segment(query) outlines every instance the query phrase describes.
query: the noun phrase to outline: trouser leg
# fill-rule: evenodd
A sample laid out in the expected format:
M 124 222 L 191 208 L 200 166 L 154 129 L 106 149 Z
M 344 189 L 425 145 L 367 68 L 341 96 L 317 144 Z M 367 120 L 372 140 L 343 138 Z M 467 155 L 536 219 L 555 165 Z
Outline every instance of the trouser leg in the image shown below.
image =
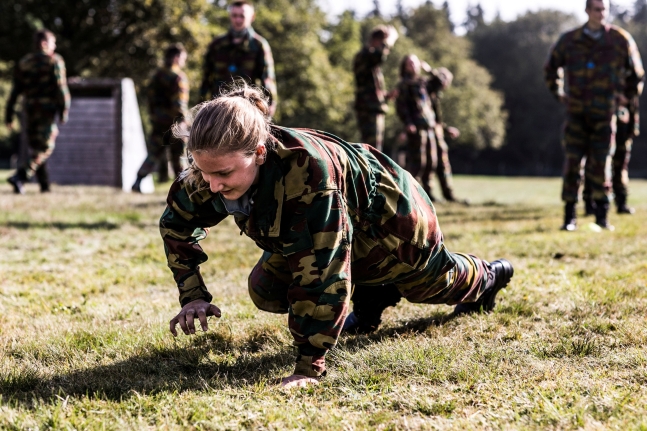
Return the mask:
M 177 178 L 180 174 L 184 168 L 181 160 L 184 155 L 185 151 L 184 144 L 182 141 L 173 139 L 169 147 L 170 159 L 175 178 Z
M 148 154 L 145 160 L 141 166 L 137 174 L 138 179 L 140 180 L 144 178 L 154 171 L 160 163 L 163 156 L 166 161 L 165 151 L 166 153 L 166 148 L 163 144 L 163 134 L 156 133 L 152 133 L 147 146 L 148 148 Z
M 563 140 L 565 153 L 565 158 L 563 172 L 562 200 L 566 202 L 573 203 L 578 201 L 578 194 L 581 182 L 581 178 L 582 162 L 587 152 L 589 138 L 587 131 L 587 125 L 583 118 L 573 117 L 569 117 L 566 123 Z
M 631 132 L 633 131 L 630 124 L 618 121 L 616 137 L 616 148 L 612 158 L 612 187 L 617 203 L 621 201 L 625 203 L 628 195 L 628 185 L 629 181 L 628 172 L 628 168 L 631 157 L 631 152 L 633 140 Z
M 435 129 L 436 149 L 437 165 L 436 172 L 444 198 L 451 201 L 455 199 L 453 191 L 452 176 L 452 171 L 449 159 L 447 143 L 444 138 L 444 133 L 442 125 L 436 125 Z
M 436 161 L 435 140 L 428 129 L 419 130 L 415 133 L 407 133 L 407 143 L 406 170 L 420 182 L 425 192 L 433 199 L 431 180 L 431 174 L 435 166 Z
M 361 142 L 371 145 L 381 151 L 383 150 L 383 140 L 385 115 L 383 114 L 358 110 L 356 112 L 358 127 L 360 131 L 361 138 Z
M 55 113 L 51 112 L 40 112 L 36 113 L 28 113 L 27 118 L 27 132 L 28 142 L 30 149 L 30 157 L 19 174 L 24 177 L 24 181 L 32 178 L 42 165 L 44 165 L 53 152 L 55 147 L 55 140 L 58 134 L 58 129 L 55 120 Z
M 292 281 L 292 275 L 286 260 L 282 255 L 264 252 L 262 256 L 251 272 L 248 281 L 248 286 L 249 294 L 256 307 L 264 311 L 280 314 L 288 313 L 289 308 L 288 293 L 288 289 Z

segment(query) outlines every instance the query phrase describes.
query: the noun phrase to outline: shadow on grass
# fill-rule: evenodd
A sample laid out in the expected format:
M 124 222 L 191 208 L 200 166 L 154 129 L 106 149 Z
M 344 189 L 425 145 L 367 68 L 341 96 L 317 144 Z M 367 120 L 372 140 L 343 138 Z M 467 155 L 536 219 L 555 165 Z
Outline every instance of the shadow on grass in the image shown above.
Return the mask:
M 10 221 L 0 225 L 6 227 L 24 230 L 37 229 L 55 229 L 62 230 L 75 229 L 98 230 L 111 230 L 118 229 L 119 225 L 115 223 L 107 221 L 91 222 L 92 223 L 84 222 L 24 222 Z
M 127 359 L 107 365 L 101 365 L 43 377 L 38 372 L 22 369 L 0 375 L 0 393 L 3 403 L 18 404 L 30 408 L 37 408 L 39 401 L 54 402 L 68 396 L 84 396 L 117 401 L 144 394 L 169 393 L 202 390 L 225 387 L 245 387 L 265 381 L 273 385 L 271 379 L 280 376 L 284 369 L 294 363 L 295 355 L 289 348 L 281 352 L 254 352 L 254 340 L 248 340 L 244 346 L 237 345 L 230 350 L 241 353 L 237 358 L 227 354 L 227 346 L 232 347 L 231 340 L 219 333 L 209 333 L 197 337 L 191 345 L 168 348 L 141 347 L 147 353 L 135 354 Z

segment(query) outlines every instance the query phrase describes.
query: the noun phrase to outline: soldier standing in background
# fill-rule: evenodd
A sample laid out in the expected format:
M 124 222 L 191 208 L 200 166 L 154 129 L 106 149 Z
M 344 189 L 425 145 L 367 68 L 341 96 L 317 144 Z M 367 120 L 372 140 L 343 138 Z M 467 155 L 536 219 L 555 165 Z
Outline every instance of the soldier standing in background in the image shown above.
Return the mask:
M 460 131 L 455 127 L 449 126 L 442 121 L 442 113 L 440 101 L 441 92 L 449 87 L 453 80 L 453 74 L 443 66 L 433 71 L 426 62 L 422 62 L 421 68 L 432 75 L 428 81 L 427 90 L 429 94 L 435 116 L 436 123 L 434 127 L 437 160 L 435 172 L 438 177 L 443 195 L 446 200 L 452 202 L 460 202 L 464 204 L 468 204 L 467 200 L 458 200 L 455 196 L 453 190 L 451 165 L 450 164 L 447 144 L 445 140 L 445 134 L 452 140 L 457 139 L 460 135 Z
M 611 192 L 611 157 L 615 146 L 616 112 L 619 107 L 626 107 L 640 92 L 644 71 L 639 53 L 633 38 L 624 30 L 606 23 L 607 7 L 604 0 L 587 0 L 585 9 L 589 19 L 585 25 L 562 35 L 552 49 L 544 69 L 547 86 L 557 99 L 567 106 L 567 118 L 564 134 L 564 142 L 566 155 L 562 199 L 565 203 L 565 215 L 562 230 L 576 230 L 576 206 L 581 179 L 582 160 L 586 155 L 591 179 L 591 196 L 595 203 L 596 224 L 602 228 L 613 229 L 607 218 Z M 565 94 L 561 68 L 565 69 L 569 91 Z
M 628 175 L 628 168 L 631 156 L 631 151 L 633 142 L 633 138 L 639 136 L 639 96 L 635 95 L 628 106 L 620 106 L 616 114 L 617 119 L 616 144 L 616 148 L 612 158 L 612 187 L 614 195 L 614 199 L 618 214 L 633 214 L 635 210 L 627 205 L 629 176 Z M 590 165 L 585 163 L 585 172 L 583 196 L 586 215 L 595 215 L 595 203 L 591 195 L 591 180 Z M 639 94 L 643 88 L 639 87 Z
M 361 136 L 361 142 L 366 143 L 382 151 L 383 144 L 384 124 L 385 114 L 388 109 L 387 100 L 394 98 L 394 93 L 386 93 L 383 74 L 381 68 L 391 48 L 399 36 L 394 27 L 381 25 L 374 28 L 370 34 L 368 44 L 355 55 L 353 65 L 356 89 L 355 94 L 355 106 L 357 121 Z
M 186 74 L 181 70 L 186 63 L 187 53 L 183 45 L 178 43 L 170 46 L 165 50 L 163 67 L 158 68 L 151 78 L 147 88 L 148 105 L 152 130 L 148 144 L 148 155 L 138 172 L 136 181 L 132 187 L 133 191 L 140 192 L 141 181 L 158 167 L 159 175 L 158 182 L 168 181 L 168 164 L 166 152 L 169 148 L 172 167 L 176 178 L 182 170 L 181 157 L 184 153 L 184 145 L 182 141 L 172 138 L 170 134 L 171 127 L 175 122 L 184 121 L 188 109 L 189 89 L 189 84 Z
M 270 110 L 271 115 L 275 114 L 277 103 L 277 92 L 273 58 L 269 43 L 255 32 L 251 25 L 255 18 L 254 6 L 247 1 L 233 1 L 228 8 L 231 26 L 226 34 L 215 38 L 208 47 L 203 66 L 203 79 L 200 90 L 203 101 L 218 96 L 226 85 L 231 85 L 233 80 L 242 78 L 249 84 L 261 86 L 271 97 Z
M 396 107 L 397 113 L 404 125 L 407 139 L 406 148 L 406 160 L 405 169 L 420 181 L 421 185 L 432 201 L 434 201 L 431 186 L 431 174 L 436 169 L 437 159 L 435 132 L 436 120 L 428 90 L 430 82 L 435 76 L 429 79 L 421 76 L 421 63 L 416 55 L 408 55 L 403 58 L 400 67 L 400 73 L 401 79 L 397 86 L 398 93 L 396 101 Z M 431 72 L 429 66 L 425 63 L 426 71 Z
M 55 53 L 56 39 L 53 33 L 45 29 L 40 29 L 34 35 L 34 43 L 36 52 L 28 54 L 19 61 L 15 68 L 12 89 L 7 103 L 5 121 L 7 127 L 11 131 L 15 105 L 19 95 L 23 94 L 26 113 L 26 133 L 31 154 L 28 160 L 8 181 L 13 187 L 16 194 L 24 193 L 23 184 L 36 175 L 42 192 L 50 192 L 50 185 L 46 162 L 53 151 L 58 130 L 55 117 L 59 114 L 61 125 L 67 122 L 70 103 L 70 97 L 67 85 L 65 64 L 63 58 Z

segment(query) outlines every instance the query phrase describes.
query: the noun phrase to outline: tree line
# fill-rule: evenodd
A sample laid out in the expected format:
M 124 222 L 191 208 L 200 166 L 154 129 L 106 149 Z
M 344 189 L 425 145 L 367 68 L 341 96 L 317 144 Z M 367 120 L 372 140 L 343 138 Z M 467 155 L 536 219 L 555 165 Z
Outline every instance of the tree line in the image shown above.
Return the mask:
M 443 111 L 446 122 L 461 129 L 461 137 L 450 145 L 454 171 L 464 173 L 549 175 L 559 174 L 561 168 L 560 125 L 563 120 L 563 110 L 551 97 L 543 85 L 542 66 L 550 46 L 562 32 L 579 24 L 572 16 L 556 11 L 528 13 L 509 23 L 498 19 L 486 24 L 479 6 L 469 9 L 466 35 L 457 35 L 450 19 L 448 3 L 436 4 L 428 1 L 413 9 L 399 7 L 394 16 L 386 16 L 377 9 L 362 18 L 349 10 L 336 17 L 329 17 L 318 7 L 315 0 L 258 0 L 256 6 L 255 30 L 270 42 L 275 60 L 279 100 L 275 123 L 286 126 L 324 129 L 350 141 L 359 140 L 354 116 L 352 59 L 364 42 L 371 28 L 380 23 L 392 24 L 401 32 L 384 68 L 387 87 L 392 88 L 397 84 L 399 63 L 404 54 L 414 53 L 434 67 L 445 66 L 454 73 L 454 84 L 443 94 Z M 225 32 L 229 25 L 225 0 L 62 0 L 15 0 L 0 3 L 0 106 L 3 110 L 10 86 L 11 71 L 16 61 L 31 49 L 31 35 L 36 28 L 47 27 L 57 35 L 58 52 L 65 58 L 69 76 L 94 77 L 131 77 L 141 91 L 155 67 L 159 65 L 164 47 L 171 42 L 182 42 L 189 53 L 187 73 L 191 82 L 191 105 L 199 102 L 198 90 L 204 53 L 212 37 Z M 635 36 L 641 51 L 647 44 L 647 0 L 638 0 L 632 11 L 615 11 L 614 17 Z M 386 118 L 385 149 L 393 155 L 396 149 L 396 138 L 402 127 L 392 107 Z M 2 125 L 0 129 L 0 159 L 7 157 L 15 140 Z M 144 106 L 143 92 L 139 105 Z

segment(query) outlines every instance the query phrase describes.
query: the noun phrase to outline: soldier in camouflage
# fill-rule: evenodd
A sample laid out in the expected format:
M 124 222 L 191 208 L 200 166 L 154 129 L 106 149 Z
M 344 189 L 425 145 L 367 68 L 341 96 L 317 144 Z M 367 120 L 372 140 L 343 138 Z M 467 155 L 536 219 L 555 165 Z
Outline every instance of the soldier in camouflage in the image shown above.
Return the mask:
M 5 120 L 7 127 L 11 130 L 16 101 L 19 95 L 23 94 L 26 119 L 26 134 L 31 154 L 29 159 L 16 173 L 8 179 L 17 194 L 24 194 L 24 183 L 30 180 L 35 173 L 40 185 L 41 192 L 50 192 L 50 185 L 46 162 L 53 151 L 58 130 L 55 117 L 59 116 L 61 124 L 67 123 L 70 101 L 70 97 L 66 79 L 65 64 L 62 57 L 54 52 L 56 48 L 56 39 L 53 33 L 43 28 L 34 34 L 34 41 L 36 52 L 28 54 L 19 61 L 15 68 L 12 89 L 6 108 Z
M 181 159 L 184 152 L 184 143 L 180 140 L 172 138 L 170 130 L 174 123 L 184 121 L 188 109 L 189 89 L 189 84 L 186 74 L 181 70 L 186 62 L 187 54 L 182 44 L 175 44 L 170 46 L 165 50 L 163 67 L 158 68 L 153 75 L 147 87 L 148 105 L 152 130 L 148 144 L 148 155 L 138 172 L 136 181 L 132 187 L 133 191 L 140 192 L 141 181 L 158 167 L 158 182 L 168 181 L 168 169 L 167 148 L 171 157 L 171 164 L 176 178 L 183 169 Z
M 203 64 L 203 78 L 200 91 L 203 100 L 207 100 L 212 97 L 216 97 L 234 81 L 241 79 L 250 84 L 260 86 L 267 92 L 271 99 L 270 111 L 273 116 L 277 105 L 277 92 L 273 58 L 269 43 L 262 37 L 255 32 L 251 25 L 255 18 L 254 6 L 249 1 L 233 1 L 229 7 L 229 14 L 231 27 L 227 33 L 214 39 L 208 47 Z
M 615 148 L 616 112 L 621 107 L 626 107 L 641 92 L 644 71 L 639 53 L 633 38 L 626 31 L 606 23 L 607 6 L 603 0 L 587 0 L 586 9 L 589 19 L 585 25 L 562 35 L 552 49 L 544 69 L 546 82 L 549 89 L 567 108 L 567 119 L 564 134 L 564 142 L 566 155 L 562 199 L 565 203 L 565 215 L 562 230 L 576 230 L 576 214 L 575 210 L 581 179 L 582 160 L 587 157 L 591 182 L 591 195 L 595 203 L 596 224 L 601 228 L 612 229 L 607 217 L 612 186 L 611 173 L 611 156 Z M 565 94 L 563 74 L 565 68 L 569 93 Z
M 390 49 L 398 38 L 398 34 L 394 27 L 381 25 L 374 28 L 370 34 L 368 44 L 355 55 L 353 62 L 353 69 L 356 87 L 355 94 L 355 108 L 357 121 L 361 136 L 361 142 L 366 143 L 382 151 L 383 142 L 385 113 L 388 109 L 387 101 L 394 97 L 394 93 L 387 93 L 385 89 L 384 77 L 381 68 L 388 55 Z
M 409 174 L 375 148 L 365 144 L 351 144 L 325 132 L 277 127 L 270 124 L 269 105 L 259 90 L 244 87 L 198 106 L 190 130 L 175 130 L 186 138 L 192 164 L 171 187 L 160 226 L 169 265 L 178 287 L 182 311 L 170 321 L 170 330 L 175 336 L 177 323 L 186 335 L 195 333 L 194 319 L 198 317 L 202 330 L 207 330 L 207 316 L 221 314 L 200 273 L 199 266 L 208 259 L 199 244 L 211 228 L 232 214 L 241 232 L 253 239 L 264 252 L 249 276 L 249 294 L 257 307 L 268 312 L 287 314 L 289 327 L 299 352 L 293 376 L 283 379 L 283 386 L 299 386 L 315 382 L 326 373 L 325 354 L 336 344 L 348 312 L 350 298 L 354 291 L 380 295 L 386 285 L 411 302 L 434 304 L 458 304 L 456 313 L 492 310 L 497 292 L 507 285 L 513 273 L 512 265 L 504 259 L 489 263 L 473 255 L 449 252 L 444 243 L 434 208 L 427 195 Z
M 615 138 L 616 144 L 615 151 L 612 157 L 612 188 L 615 202 L 618 214 L 633 214 L 635 209 L 627 205 L 629 176 L 628 175 L 628 168 L 631 156 L 631 151 L 634 137 L 639 136 L 639 97 L 637 94 L 630 102 L 628 106 L 620 106 L 616 113 L 617 123 L 617 128 Z M 594 215 L 596 207 L 595 202 L 591 194 L 591 179 L 590 164 L 586 163 L 585 168 L 584 187 L 582 195 L 585 203 L 585 211 L 586 215 Z

